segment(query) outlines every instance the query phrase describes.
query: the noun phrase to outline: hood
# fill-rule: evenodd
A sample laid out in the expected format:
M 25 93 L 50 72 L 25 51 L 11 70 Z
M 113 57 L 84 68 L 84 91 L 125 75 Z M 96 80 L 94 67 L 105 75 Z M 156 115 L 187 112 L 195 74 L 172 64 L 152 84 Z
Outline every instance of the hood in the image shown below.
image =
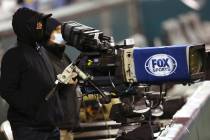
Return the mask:
M 48 40 L 49 39 L 51 34 L 56 28 L 57 27 L 62 24 L 60 23 L 62 22 L 60 22 L 56 19 L 51 17 L 46 20 L 45 33 L 46 40 Z
M 42 33 L 44 29 L 44 24 L 46 19 L 52 15 L 52 14 L 45 15 L 36 11 L 34 11 L 28 8 L 20 8 L 14 13 L 12 21 L 12 26 L 14 31 L 17 36 L 17 40 L 22 42 L 29 43 L 34 43 L 40 41 L 40 40 L 42 37 Z

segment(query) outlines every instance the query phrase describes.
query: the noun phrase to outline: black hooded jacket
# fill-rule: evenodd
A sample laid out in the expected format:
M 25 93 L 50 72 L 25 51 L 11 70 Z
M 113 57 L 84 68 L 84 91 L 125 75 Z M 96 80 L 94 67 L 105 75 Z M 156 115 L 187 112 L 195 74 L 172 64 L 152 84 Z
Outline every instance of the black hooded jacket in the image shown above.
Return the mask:
M 12 125 L 29 126 L 41 128 L 54 128 L 57 123 L 63 118 L 63 114 L 59 97 L 58 93 L 56 92 L 50 97 L 48 101 L 44 100 L 46 96 L 52 88 L 54 84 L 55 78 L 55 73 L 52 65 L 48 57 L 44 48 L 37 45 L 38 40 L 36 40 L 37 32 L 33 31 L 33 27 L 36 27 L 37 20 L 40 20 L 43 16 L 42 14 L 26 9 L 22 8 L 14 14 L 13 19 L 13 29 L 17 36 L 17 46 L 8 50 L 3 57 L 1 67 L 0 90 L 2 97 L 8 102 L 10 106 L 8 112 L 8 118 Z M 29 28 L 26 27 L 32 27 L 32 30 Z M 27 22 L 29 18 L 31 21 Z
M 57 124 L 59 128 L 63 129 L 67 129 L 72 130 L 78 127 L 79 127 L 79 115 L 80 103 L 77 96 L 76 89 L 76 85 L 71 85 L 59 84 L 58 88 L 57 88 L 61 102 L 64 114 L 63 120 L 59 122 Z M 63 72 L 63 71 L 71 62 L 67 55 L 64 52 L 64 48 L 61 48 L 53 46 L 45 46 L 46 50 L 48 51 L 48 55 L 53 64 L 54 68 L 55 68 L 56 74 L 59 74 Z
M 59 128 L 63 129 L 67 129 L 72 130 L 77 127 L 78 127 L 79 123 L 79 115 L 80 103 L 77 96 L 76 89 L 76 85 L 71 85 L 59 84 L 57 91 L 58 91 L 62 106 L 64 114 L 63 120 L 62 121 L 58 123 Z M 62 73 L 65 68 L 71 63 L 71 60 L 69 58 L 65 53 L 65 46 L 60 45 L 56 44 L 51 45 L 47 44 L 47 42 L 46 40 L 43 44 L 47 51 L 47 53 L 54 67 L 56 74 L 58 74 Z M 57 20 L 53 18 L 48 18 L 46 24 L 46 25 L 45 31 L 46 39 L 49 40 L 51 34 L 61 23 Z

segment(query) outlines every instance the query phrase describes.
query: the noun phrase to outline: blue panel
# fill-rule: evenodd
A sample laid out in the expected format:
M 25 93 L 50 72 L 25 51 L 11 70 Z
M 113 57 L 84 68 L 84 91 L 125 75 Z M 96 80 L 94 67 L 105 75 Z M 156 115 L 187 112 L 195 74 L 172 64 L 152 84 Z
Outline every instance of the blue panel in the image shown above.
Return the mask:
M 186 54 L 186 50 L 188 46 L 166 46 L 164 47 L 156 47 L 138 48 L 134 48 L 134 59 L 135 69 L 137 80 L 138 82 L 143 83 L 157 84 L 162 83 L 169 81 L 188 81 L 190 76 L 188 70 L 187 58 Z

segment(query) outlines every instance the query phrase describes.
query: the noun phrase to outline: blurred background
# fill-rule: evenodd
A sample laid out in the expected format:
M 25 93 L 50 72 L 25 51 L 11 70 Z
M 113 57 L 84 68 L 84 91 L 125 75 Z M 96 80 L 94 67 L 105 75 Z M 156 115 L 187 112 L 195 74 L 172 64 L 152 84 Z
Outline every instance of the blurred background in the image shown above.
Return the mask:
M 136 46 L 142 47 L 173 44 L 188 43 L 209 43 L 210 34 L 208 34 L 210 23 L 209 24 L 210 16 L 207 14 L 210 13 L 210 0 L 133 0 L 108 0 L 104 1 L 100 0 L 0 0 L 0 14 L 1 12 L 0 21 L 0 57 L 6 48 L 7 50 L 16 41 L 11 26 L 11 21 L 12 15 L 17 8 L 24 6 L 46 13 L 53 13 L 54 17 L 62 21 L 74 20 L 81 23 L 102 30 L 107 36 L 112 35 L 117 43 L 118 42 L 126 38 L 133 36 L 136 42 Z
M 66 21 L 73 20 L 100 30 L 106 35 L 114 37 L 115 42 L 119 42 L 127 38 L 134 38 L 137 47 L 142 47 L 178 44 L 198 44 L 203 43 L 207 44 L 207 51 L 210 40 L 210 0 L 0 0 L 0 62 L 2 57 L 2 56 L 6 50 L 12 47 L 16 40 L 15 36 L 12 29 L 11 22 L 12 16 L 16 9 L 23 6 L 46 13 L 52 13 L 54 17 L 62 21 Z M 108 119 L 108 117 L 103 115 L 103 113 L 109 110 L 110 106 L 106 106 L 101 110 L 97 103 L 96 106 L 91 106 L 86 108 L 87 111 L 81 110 L 81 116 L 83 115 L 81 121 L 85 122 L 97 120 L 104 119 Z M 4 100 L 0 98 L 0 125 L 6 118 L 6 111 L 8 106 Z M 72 60 L 76 57 L 78 53 L 76 49 L 70 50 L 67 47 L 67 52 Z M 85 111 L 88 115 L 84 114 Z

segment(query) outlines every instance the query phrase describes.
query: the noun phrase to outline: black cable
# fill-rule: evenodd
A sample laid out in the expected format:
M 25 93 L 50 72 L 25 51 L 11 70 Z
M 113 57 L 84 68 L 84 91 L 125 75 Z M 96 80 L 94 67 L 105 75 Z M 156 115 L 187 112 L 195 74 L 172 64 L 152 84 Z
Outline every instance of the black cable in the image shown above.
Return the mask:
M 111 75 L 109 70 L 109 79 L 110 81 L 112 86 L 117 93 L 118 97 L 119 95 L 119 93 L 128 93 L 130 90 L 133 84 L 131 83 L 130 83 L 128 88 L 123 91 L 118 90 L 113 81 L 111 78 Z
M 111 80 L 111 75 L 109 70 L 109 79 L 111 83 L 112 86 L 119 96 L 120 91 L 116 88 L 116 87 L 112 79 Z
M 151 109 L 151 105 L 150 103 L 149 115 L 149 119 L 148 123 L 151 130 L 151 136 L 153 140 L 154 138 L 154 134 L 152 126 L 152 118 L 151 120 L 152 114 Z
M 102 104 L 106 104 L 111 102 L 111 98 L 104 93 L 101 89 L 97 87 L 93 81 L 89 80 L 86 81 L 92 86 L 99 92 L 102 97 L 100 101 L 101 101 Z
M 158 102 L 158 103 L 154 105 L 151 106 L 151 109 L 155 109 L 156 108 L 163 102 L 163 97 L 162 93 L 163 89 L 162 91 L 162 85 L 160 85 L 160 95 L 158 100 L 157 98 Z

